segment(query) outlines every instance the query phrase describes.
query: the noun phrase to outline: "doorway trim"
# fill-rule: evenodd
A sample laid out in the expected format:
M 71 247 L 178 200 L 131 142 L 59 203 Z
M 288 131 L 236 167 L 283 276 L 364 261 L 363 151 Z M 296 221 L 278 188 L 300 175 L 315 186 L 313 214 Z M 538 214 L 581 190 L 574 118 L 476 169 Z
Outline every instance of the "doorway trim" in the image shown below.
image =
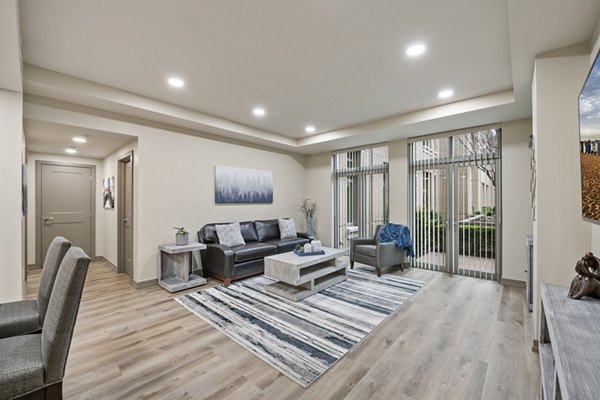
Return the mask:
M 91 196 L 91 254 L 89 255 L 92 260 L 95 259 L 96 220 L 96 166 L 91 164 L 84 164 L 65 162 L 56 162 L 52 161 L 36 160 L 35 167 L 35 219 L 36 261 L 34 265 L 41 267 L 43 263 L 42 250 L 42 211 L 41 184 L 42 186 L 41 175 L 42 165 L 49 165 L 73 167 L 82 167 L 91 169 L 91 180 L 90 184 Z
M 125 164 L 131 161 L 132 173 L 132 194 L 133 204 L 135 205 L 134 193 L 133 192 L 135 175 L 133 169 L 135 168 L 134 161 L 134 155 L 133 150 L 131 150 L 117 158 L 117 273 L 125 273 L 125 251 L 124 247 L 125 235 L 125 228 L 122 222 L 125 217 L 125 175 L 126 171 Z M 134 281 L 133 277 L 134 259 L 132 262 L 132 273 L 130 277 L 130 282 Z M 135 220 L 135 208 L 134 210 L 134 222 Z M 135 225 L 132 223 L 133 229 L 135 229 Z

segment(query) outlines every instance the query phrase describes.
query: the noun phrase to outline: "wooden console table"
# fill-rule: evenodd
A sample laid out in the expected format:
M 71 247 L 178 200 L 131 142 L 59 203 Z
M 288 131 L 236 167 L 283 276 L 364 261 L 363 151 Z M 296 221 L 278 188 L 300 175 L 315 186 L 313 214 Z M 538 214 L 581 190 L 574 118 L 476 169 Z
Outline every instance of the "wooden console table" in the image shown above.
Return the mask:
M 179 245 L 171 244 L 159 246 L 160 252 L 159 268 L 158 275 L 159 275 L 158 284 L 171 293 L 199 286 L 207 283 L 206 279 L 193 272 L 192 267 L 192 252 L 206 249 L 206 245 L 201 243 L 190 243 L 187 245 Z
M 600 399 L 600 380 L 598 376 L 600 369 L 600 300 L 587 297 L 577 300 L 569 299 L 567 295 L 568 291 L 567 287 L 543 284 L 541 293 L 542 303 L 539 348 L 542 382 L 542 399 Z

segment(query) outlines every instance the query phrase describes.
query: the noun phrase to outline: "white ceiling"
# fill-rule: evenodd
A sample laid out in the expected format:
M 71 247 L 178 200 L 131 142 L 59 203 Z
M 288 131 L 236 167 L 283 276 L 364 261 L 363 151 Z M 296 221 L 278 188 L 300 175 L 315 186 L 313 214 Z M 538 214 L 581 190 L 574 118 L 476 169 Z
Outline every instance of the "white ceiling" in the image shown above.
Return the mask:
M 531 115 L 531 82 L 535 54 L 589 40 L 600 18 L 600 0 L 456 0 L 452 1 L 390 0 L 373 2 L 340 0 L 313 0 L 298 2 L 275 0 L 248 1 L 216 0 L 199 2 L 150 0 L 52 1 L 21 0 L 21 24 L 25 63 L 51 71 L 32 67 L 25 71 L 25 92 L 149 119 L 203 132 L 308 153 L 414 135 L 521 118 Z M 424 42 L 428 48 L 425 56 L 410 60 L 403 51 L 414 42 Z M 187 81 L 182 91 L 167 86 L 167 76 L 176 75 Z M 447 101 L 436 98 L 439 90 L 448 87 L 455 89 L 455 96 Z M 268 113 L 263 119 L 252 116 L 253 106 L 264 106 Z M 307 124 L 315 125 L 317 132 L 309 135 L 303 131 Z
M 69 126 L 24 118 L 24 129 L 28 132 L 27 141 L 27 150 L 34 152 L 41 152 L 45 153 L 67 155 L 64 150 L 68 147 L 75 147 L 77 151 L 76 156 L 81 157 L 102 159 L 113 153 L 136 139 L 135 137 L 111 132 L 101 131 Z M 87 143 L 77 143 L 73 141 L 73 137 L 86 137 Z

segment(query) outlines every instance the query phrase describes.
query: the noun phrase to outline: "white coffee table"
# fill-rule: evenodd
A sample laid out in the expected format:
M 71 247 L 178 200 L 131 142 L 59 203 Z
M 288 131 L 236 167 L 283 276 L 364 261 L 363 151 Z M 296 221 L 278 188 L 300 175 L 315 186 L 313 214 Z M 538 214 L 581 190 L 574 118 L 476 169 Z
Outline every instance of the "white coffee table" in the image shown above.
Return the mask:
M 265 257 L 264 275 L 278 281 L 264 286 L 267 291 L 293 301 L 299 301 L 318 292 L 347 279 L 347 270 L 348 262 L 340 259 L 340 257 L 348 255 L 348 250 L 343 250 L 324 247 L 325 255 L 299 256 L 292 252 L 283 253 L 272 256 Z

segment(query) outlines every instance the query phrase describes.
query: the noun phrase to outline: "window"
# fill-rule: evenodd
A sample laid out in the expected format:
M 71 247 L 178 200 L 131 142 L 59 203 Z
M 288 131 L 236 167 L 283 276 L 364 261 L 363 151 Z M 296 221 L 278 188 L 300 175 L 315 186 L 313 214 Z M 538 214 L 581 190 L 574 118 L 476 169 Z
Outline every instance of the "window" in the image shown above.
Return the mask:
M 334 174 L 334 199 L 335 203 L 334 222 L 334 242 L 337 248 L 347 248 L 348 240 L 354 237 L 366 237 L 372 235 L 377 225 L 387 222 L 389 217 L 388 180 L 389 173 L 388 154 L 387 146 L 338 153 L 333 156 Z

